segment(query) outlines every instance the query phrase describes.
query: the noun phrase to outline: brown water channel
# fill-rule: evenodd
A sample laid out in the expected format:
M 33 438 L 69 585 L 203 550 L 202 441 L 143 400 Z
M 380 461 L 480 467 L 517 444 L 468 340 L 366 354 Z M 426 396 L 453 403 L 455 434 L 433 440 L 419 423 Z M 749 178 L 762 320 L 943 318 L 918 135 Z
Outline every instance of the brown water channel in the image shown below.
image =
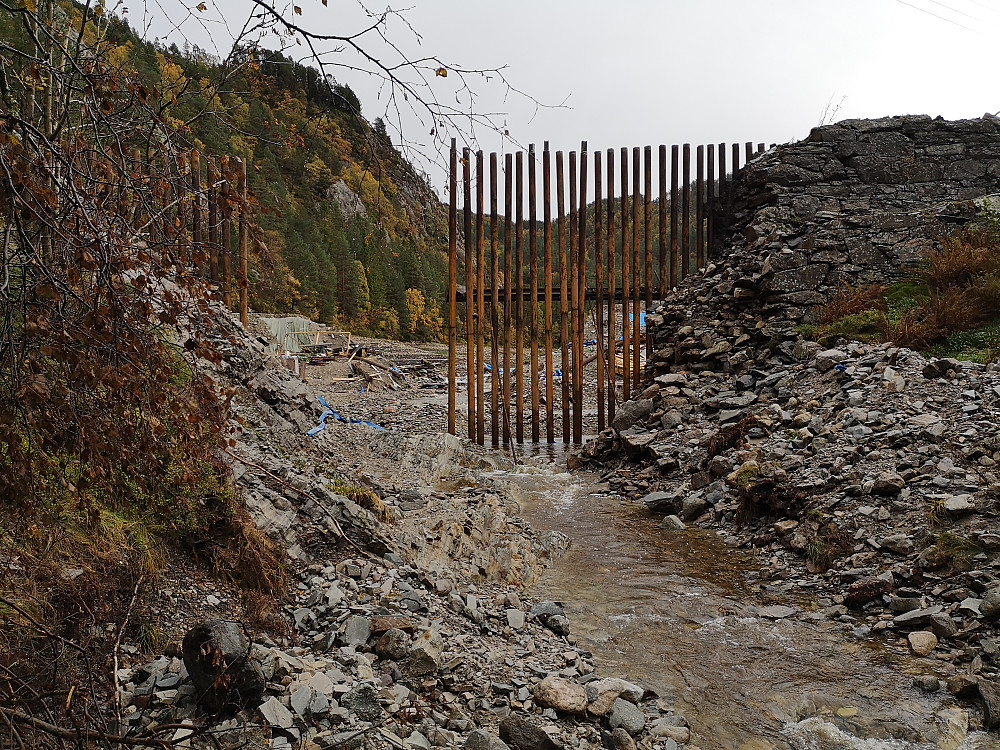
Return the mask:
M 912 686 L 913 675 L 932 671 L 933 661 L 917 662 L 855 637 L 844 624 L 804 618 L 810 603 L 800 599 L 798 614 L 774 620 L 770 602 L 747 580 L 754 560 L 727 547 L 713 532 L 691 528 L 682 532 L 664 530 L 645 509 L 610 496 L 594 475 L 567 473 L 559 456 L 530 456 L 517 471 L 498 475 L 519 501 L 523 514 L 537 530 L 559 530 L 569 535 L 573 544 L 532 589 L 533 596 L 564 602 L 579 645 L 594 652 L 601 673 L 631 678 L 654 690 L 690 722 L 694 742 L 704 750 L 797 750 L 945 748 L 949 750 L 981 750 L 1000 746 L 995 737 L 965 732 L 966 716 L 944 691 L 929 696 Z

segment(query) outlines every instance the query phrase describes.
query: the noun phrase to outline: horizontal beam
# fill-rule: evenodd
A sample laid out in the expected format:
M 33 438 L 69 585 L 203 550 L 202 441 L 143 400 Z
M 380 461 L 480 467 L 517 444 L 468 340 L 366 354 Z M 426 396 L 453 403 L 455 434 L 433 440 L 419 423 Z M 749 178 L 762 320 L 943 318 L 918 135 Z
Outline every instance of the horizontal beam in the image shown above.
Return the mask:
M 586 288 L 585 299 L 592 302 L 597 300 L 597 288 Z M 457 290 L 457 299 L 464 302 L 466 298 L 466 289 L 460 286 Z M 490 303 L 492 299 L 491 289 L 485 289 L 483 299 L 485 303 Z M 621 302 L 623 298 L 621 287 L 615 290 L 614 301 Z M 561 291 L 553 288 L 552 292 L 553 300 L 557 302 L 561 300 Z M 638 290 L 640 302 L 645 299 L 646 290 L 644 286 Z M 536 300 L 545 301 L 545 290 L 541 290 L 537 293 Z M 526 301 L 531 301 L 531 292 L 525 289 L 522 299 Z M 498 292 L 498 300 L 503 301 L 504 297 L 503 290 L 501 286 Z M 659 289 L 654 287 L 652 291 L 654 298 L 658 299 Z M 603 290 L 603 300 L 609 301 L 607 291 Z M 518 296 L 512 293 L 512 298 L 515 302 Z M 632 298 L 632 289 L 628 299 Z M 571 299 L 572 295 L 567 296 Z

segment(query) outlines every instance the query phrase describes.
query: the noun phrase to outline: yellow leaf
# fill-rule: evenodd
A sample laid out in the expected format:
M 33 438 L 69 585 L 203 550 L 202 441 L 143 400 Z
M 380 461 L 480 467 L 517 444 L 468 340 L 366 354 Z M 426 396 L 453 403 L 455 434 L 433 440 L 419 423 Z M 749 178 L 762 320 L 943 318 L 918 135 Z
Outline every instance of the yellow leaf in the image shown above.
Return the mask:
M 95 16 L 100 17 L 102 17 L 104 12 L 104 7 L 101 5 L 99 5 L 95 7 L 93 11 Z
M 297 15 L 301 15 L 302 11 L 300 6 L 292 6 L 294 7 L 294 11 Z
M 201 11 L 203 12 L 207 10 L 207 6 L 206 3 L 202 2 L 196 6 L 197 10 Z
M 36 3 L 32 0 L 24 0 L 24 4 L 26 9 L 29 13 L 36 13 Z
M 447 77 L 448 73 L 447 69 L 443 67 L 439 67 L 436 71 L 436 75 L 440 77 Z

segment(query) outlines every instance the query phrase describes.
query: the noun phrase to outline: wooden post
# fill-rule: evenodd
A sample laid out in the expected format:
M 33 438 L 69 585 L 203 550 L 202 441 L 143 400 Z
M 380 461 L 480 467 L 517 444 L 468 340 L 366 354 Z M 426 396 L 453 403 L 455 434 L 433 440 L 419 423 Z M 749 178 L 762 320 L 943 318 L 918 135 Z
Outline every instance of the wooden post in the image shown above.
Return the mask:
M 476 440 L 479 445 L 483 445 L 485 440 L 485 421 L 484 344 L 485 310 L 484 305 L 485 271 L 484 202 L 484 186 L 485 174 L 482 150 L 478 150 L 476 154 L 476 269 L 476 316 L 475 323 L 476 345 L 476 366 L 475 370 L 477 401 L 476 424 Z
M 670 284 L 672 288 L 679 283 L 680 276 L 679 272 L 680 252 L 679 239 L 679 206 L 678 202 L 679 178 L 679 145 L 671 145 L 671 177 L 670 200 Z
M 660 145 L 658 151 L 658 167 L 659 191 L 658 195 L 659 279 L 659 299 L 664 299 L 670 288 L 667 264 L 668 252 L 667 223 L 666 178 L 666 164 L 667 154 L 665 145 Z
M 517 303 L 515 310 L 516 345 L 515 356 L 516 405 L 516 438 L 518 445 L 524 442 L 523 416 L 524 410 L 524 310 L 523 227 L 523 152 L 518 151 L 515 158 L 516 168 L 515 178 L 516 194 L 515 262 L 516 288 Z
M 683 144 L 682 214 L 681 241 L 682 256 L 681 261 L 681 268 L 682 278 L 686 278 L 690 273 L 690 200 L 691 196 L 690 183 L 690 144 Z
M 240 202 L 239 227 L 239 276 L 240 298 L 240 317 L 244 330 L 248 329 L 249 322 L 248 313 L 248 260 L 249 228 L 249 206 L 247 184 L 247 166 L 246 159 L 239 159 L 238 191 Z
M 750 162 L 752 160 L 754 153 L 754 148 L 752 142 L 745 142 L 745 164 Z
M 587 176 L 588 156 L 587 141 L 581 143 L 580 162 L 580 186 L 578 207 L 579 219 L 578 241 L 579 245 L 578 277 L 578 303 L 577 307 L 578 323 L 578 340 L 574 345 L 577 363 L 574 381 L 575 390 L 574 397 L 574 443 L 581 444 L 583 439 L 584 379 L 586 294 L 587 243 L 586 238 L 587 214 Z
M 224 185 L 224 195 L 222 207 L 221 246 L 223 297 L 224 304 L 227 310 L 232 310 L 232 279 L 231 256 L 231 207 L 232 203 L 230 194 L 229 171 L 228 157 L 222 156 L 222 169 Z
M 721 209 L 721 199 L 727 194 L 727 150 L 726 143 L 720 143 L 718 155 L 719 159 L 719 192 L 718 196 L 720 200 L 720 211 Z
M 505 197 L 504 252 L 504 318 L 503 341 L 503 370 L 502 379 L 503 387 L 504 409 L 508 417 L 504 423 L 504 445 L 511 445 L 511 426 L 509 417 L 511 404 L 510 352 L 513 296 L 513 232 L 512 228 L 513 196 L 512 186 L 513 170 L 512 154 L 505 154 Z
M 704 165 L 704 145 L 698 145 L 696 152 L 696 261 L 698 270 L 702 269 L 705 264 L 704 239 Z
M 617 332 L 615 309 L 617 284 L 616 279 L 614 204 L 614 150 L 610 148 L 606 151 L 607 169 L 607 241 L 608 311 L 607 338 L 608 410 L 607 417 L 609 425 L 614 419 L 616 408 L 616 396 L 617 380 L 616 376 Z
M 496 153 L 490 153 L 490 234 L 491 288 L 490 317 L 491 363 L 491 443 L 493 448 L 498 448 L 500 443 L 499 408 L 501 384 L 499 354 L 499 317 L 498 296 L 499 292 L 498 279 L 499 272 L 498 245 L 498 202 L 497 157 Z
M 707 220 L 706 233 L 706 263 L 711 260 L 714 242 L 714 217 L 716 209 L 715 197 L 715 183 L 716 179 L 715 160 L 715 144 L 707 144 L 707 177 L 706 184 L 707 188 L 706 207 Z
M 564 171 L 563 152 L 556 151 L 557 207 L 557 241 L 559 261 L 560 293 L 561 383 L 563 443 L 569 444 L 571 437 L 569 355 L 569 264 L 568 259 L 564 191 Z
M 639 147 L 634 147 L 632 151 L 632 173 L 633 178 L 632 209 L 633 254 L 632 305 L 632 362 L 633 388 L 637 389 L 641 381 L 640 306 L 641 280 L 640 272 L 641 266 L 640 260 L 642 251 L 641 218 L 640 208 L 641 202 L 641 156 Z
M 569 375 L 572 395 L 572 440 L 575 444 L 580 439 L 576 428 L 577 416 L 581 403 L 576 399 L 577 389 L 577 362 L 581 339 L 579 327 L 579 265 L 578 238 L 579 218 L 577 214 L 577 153 L 572 150 L 569 154 L 569 243 L 568 247 L 569 265 L 568 283 L 570 290 L 570 326 L 571 363 Z
M 529 261 L 529 291 L 530 295 L 529 306 L 530 356 L 531 398 L 531 437 L 533 443 L 538 443 L 540 438 L 540 399 L 537 298 L 538 294 L 538 273 L 536 179 L 536 156 L 534 144 L 530 144 L 528 154 L 529 239 L 528 243 Z
M 733 183 L 735 184 L 737 174 L 739 170 L 740 156 L 740 150 L 738 142 L 731 144 L 732 159 L 731 172 L 733 179 Z
M 452 435 L 457 435 L 456 423 L 457 339 L 457 159 L 456 138 L 451 139 L 449 181 L 449 260 L 448 311 L 448 338 L 449 342 L 448 361 L 448 432 Z
M 645 305 L 647 310 L 652 307 L 653 273 L 653 257 L 652 248 L 653 244 L 652 201 L 652 153 L 651 146 L 645 146 L 644 151 L 644 194 L 643 198 L 644 208 L 644 237 L 645 265 L 644 282 L 646 287 L 645 294 Z
M 598 432 L 605 430 L 605 359 L 606 355 L 604 329 L 604 283 L 603 264 L 604 246 L 603 242 L 602 163 L 599 150 L 595 155 L 594 164 L 594 205 L 595 227 L 594 233 L 595 261 L 596 317 L 597 361 L 597 388 Z
M 543 150 L 543 251 L 544 255 L 543 264 L 545 302 L 544 321 L 545 336 L 544 340 L 545 354 L 546 400 L 546 437 L 548 443 L 554 443 L 554 393 L 553 380 L 554 376 L 553 361 L 553 290 L 552 281 L 553 265 L 552 261 L 551 198 L 550 182 L 551 178 L 551 171 L 549 145 L 546 140 Z
M 473 250 L 471 176 L 471 156 L 470 149 L 466 147 L 463 150 L 463 194 L 464 200 L 463 213 L 464 223 L 465 279 L 466 285 L 464 310 L 466 319 L 466 370 L 467 392 L 467 432 L 469 440 L 473 442 L 476 440 L 476 401 L 474 347 L 474 322 L 475 308 L 474 304 L 475 284 L 475 274 Z
M 630 356 L 631 348 L 631 322 L 629 314 L 631 274 L 631 255 L 629 226 L 628 179 L 628 148 L 621 147 L 621 189 L 620 204 L 622 248 L 621 274 L 622 278 L 622 328 L 623 356 L 622 360 L 623 390 L 623 400 L 627 401 L 630 397 L 631 371 Z

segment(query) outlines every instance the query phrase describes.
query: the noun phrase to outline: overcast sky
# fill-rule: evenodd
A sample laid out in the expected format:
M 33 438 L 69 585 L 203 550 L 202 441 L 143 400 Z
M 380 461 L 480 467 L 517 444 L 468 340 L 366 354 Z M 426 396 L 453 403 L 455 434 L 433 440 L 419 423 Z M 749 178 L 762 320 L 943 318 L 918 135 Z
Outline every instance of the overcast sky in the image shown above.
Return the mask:
M 396 18 L 386 25 L 389 36 L 409 57 L 436 56 L 449 64 L 469 68 L 506 67 L 504 75 L 531 98 L 509 92 L 496 79 L 468 78 L 479 111 L 499 113 L 494 120 L 519 144 L 550 142 L 552 149 L 574 150 L 585 138 L 591 150 L 624 146 L 734 141 L 783 142 L 802 138 L 822 120 L 913 114 L 965 118 L 1000 111 L 1000 92 L 995 51 L 1000 43 L 1000 0 L 604 0 L 401 0 L 406 19 L 421 39 Z M 187 19 L 168 3 L 181 0 L 160 0 L 128 13 L 133 25 L 176 40 L 180 34 L 220 53 L 254 7 L 251 0 L 206 0 L 207 10 Z M 297 0 L 303 13 L 286 10 L 286 17 L 317 33 L 344 34 L 364 27 L 357 0 Z M 394 108 L 378 79 L 349 68 L 332 67 L 328 70 L 358 93 L 369 120 Z M 431 148 L 430 123 L 408 115 L 404 104 L 403 137 L 417 146 Z M 447 78 L 428 76 L 436 97 L 453 105 L 459 77 L 452 72 Z M 478 145 L 488 151 L 516 147 L 487 129 L 478 128 Z M 394 53 L 369 35 L 361 39 L 372 52 L 391 62 Z M 332 52 L 325 60 L 366 67 L 356 54 Z M 288 54 L 305 57 L 306 47 L 292 43 Z M 181 28 L 177 32 L 163 19 L 163 8 Z M 439 171 L 429 168 L 437 187 L 444 181 Z M 369 8 L 380 11 L 386 7 L 370 0 Z

